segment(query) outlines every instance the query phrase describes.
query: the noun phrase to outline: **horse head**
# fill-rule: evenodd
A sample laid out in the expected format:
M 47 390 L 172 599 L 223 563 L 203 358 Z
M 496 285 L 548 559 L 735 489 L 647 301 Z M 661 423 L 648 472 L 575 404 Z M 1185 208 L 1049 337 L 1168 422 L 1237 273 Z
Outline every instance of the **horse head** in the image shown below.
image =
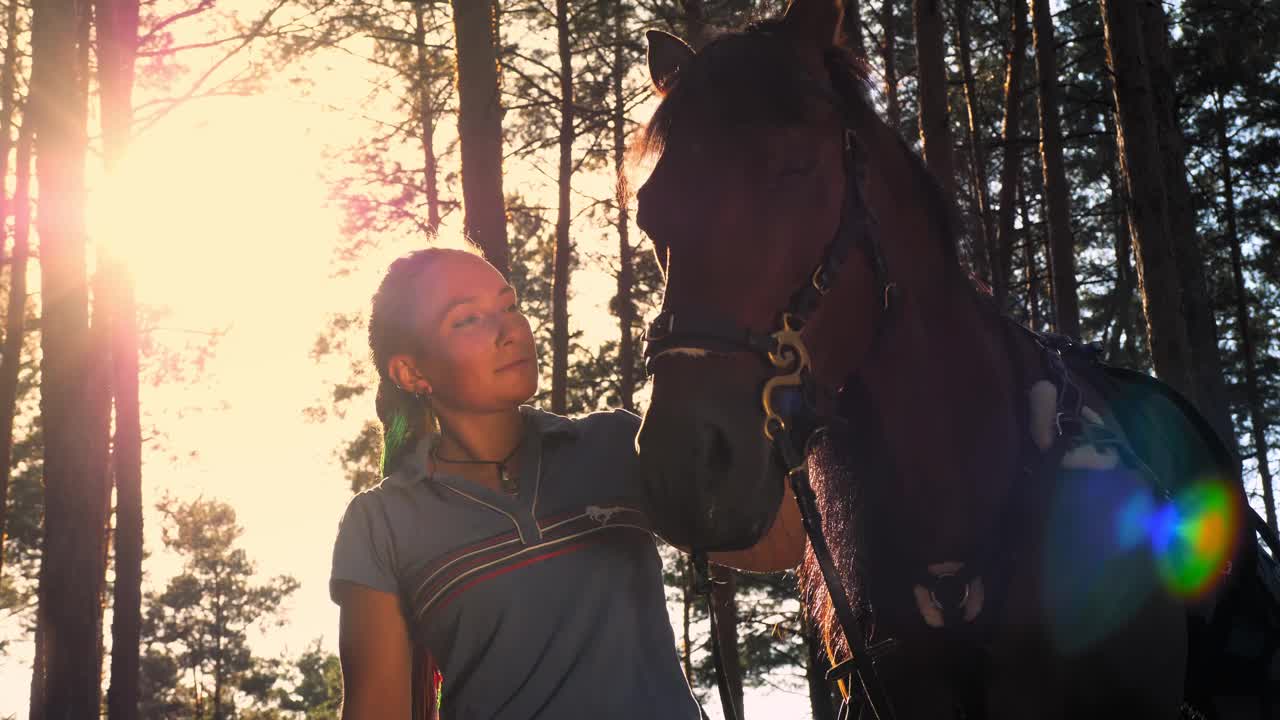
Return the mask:
M 652 240 L 667 281 L 663 307 L 648 336 L 653 395 L 636 443 L 657 529 L 671 542 L 709 550 L 749 547 L 769 529 L 783 492 L 785 467 L 769 442 L 779 420 L 767 418 L 766 404 L 798 403 L 794 387 L 763 388 L 798 361 L 825 386 L 839 388 L 850 365 L 872 345 L 887 288 L 882 269 L 899 249 L 842 248 L 850 257 L 829 257 L 841 233 L 855 233 L 870 217 L 848 217 L 850 183 L 862 183 L 849 151 L 855 142 L 865 157 L 880 142 L 900 142 L 876 117 L 867 98 L 863 66 L 839 45 L 840 3 L 829 0 L 795 0 L 782 18 L 759 22 L 740 32 L 719 37 L 697 52 L 667 33 L 649 32 L 649 70 L 656 90 L 663 96 L 645 135 L 646 149 L 659 157 L 650 176 L 638 192 L 638 223 Z M 826 297 L 809 318 L 782 317 L 798 290 L 812 287 Z M 942 268 L 916 258 L 912 273 L 925 282 Z M 798 332 L 802 348 L 778 345 L 778 330 Z M 840 271 L 837 284 L 821 287 L 823 270 Z

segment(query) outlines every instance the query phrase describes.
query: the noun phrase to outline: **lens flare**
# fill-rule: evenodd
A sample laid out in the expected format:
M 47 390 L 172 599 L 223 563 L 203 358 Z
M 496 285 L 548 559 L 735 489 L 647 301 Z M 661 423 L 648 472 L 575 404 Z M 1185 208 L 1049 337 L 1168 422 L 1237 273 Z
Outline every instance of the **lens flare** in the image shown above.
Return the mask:
M 1115 537 L 1118 547 L 1131 549 L 1145 540 L 1149 543 L 1157 562 L 1162 580 L 1167 589 L 1184 598 L 1197 598 L 1212 590 L 1234 550 L 1234 541 L 1239 527 L 1238 506 L 1228 485 L 1218 480 L 1207 480 L 1193 484 L 1178 494 L 1173 500 L 1157 504 L 1146 493 L 1136 494 L 1115 514 Z
M 1216 478 L 1205 478 L 1187 485 L 1170 499 L 1160 497 L 1139 474 L 1129 469 L 1064 472 L 1063 481 L 1055 491 L 1045 529 L 1044 566 L 1051 569 L 1042 578 L 1046 610 L 1057 650 L 1067 653 L 1081 653 L 1126 625 L 1154 592 L 1164 592 L 1190 601 L 1211 593 L 1224 577 L 1223 571 L 1236 549 L 1243 503 L 1233 485 Z
M 1186 489 L 1156 515 L 1152 539 L 1163 581 L 1170 590 L 1183 597 L 1196 598 L 1210 592 L 1223 576 L 1223 571 L 1234 550 L 1234 542 L 1240 522 L 1238 505 L 1228 485 L 1217 480 L 1200 482 Z

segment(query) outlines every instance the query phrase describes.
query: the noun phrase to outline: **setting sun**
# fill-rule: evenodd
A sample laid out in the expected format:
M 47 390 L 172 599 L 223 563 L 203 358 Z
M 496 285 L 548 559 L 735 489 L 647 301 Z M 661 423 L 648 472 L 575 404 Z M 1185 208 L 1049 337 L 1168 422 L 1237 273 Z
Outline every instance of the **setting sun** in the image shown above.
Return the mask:
M 117 176 L 91 178 L 88 218 L 90 239 L 121 258 L 136 279 L 139 304 L 164 306 L 197 322 L 226 322 L 250 312 L 265 296 L 284 299 L 279 291 L 287 279 L 291 292 L 299 292 L 298 283 L 322 283 L 325 267 L 320 247 L 332 245 L 337 226 L 334 213 L 326 207 L 326 191 L 322 181 L 322 144 L 290 119 L 297 110 L 288 99 L 268 96 L 194 104 L 173 121 L 137 138 Z M 189 122 L 198 115 L 199 125 Z

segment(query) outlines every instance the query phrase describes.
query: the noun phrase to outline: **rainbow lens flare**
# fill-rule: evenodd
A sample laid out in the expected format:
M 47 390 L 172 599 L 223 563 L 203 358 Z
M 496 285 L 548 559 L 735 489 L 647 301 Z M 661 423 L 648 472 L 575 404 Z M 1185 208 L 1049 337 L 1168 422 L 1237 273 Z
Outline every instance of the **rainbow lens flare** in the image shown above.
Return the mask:
M 1184 598 L 1201 597 L 1214 589 L 1234 551 L 1240 521 L 1238 504 L 1228 485 L 1219 481 L 1202 481 L 1191 486 L 1151 515 L 1151 541 L 1162 579 L 1169 590 Z
M 1240 521 L 1238 505 L 1228 485 L 1218 480 L 1204 480 L 1189 486 L 1171 501 L 1156 504 L 1148 494 L 1134 494 L 1115 515 L 1115 536 L 1118 545 L 1125 549 L 1134 548 L 1144 541 L 1148 542 L 1155 557 L 1162 581 L 1166 588 L 1179 596 L 1190 599 L 1201 597 L 1213 589 L 1234 549 Z
M 1223 570 L 1235 551 L 1240 527 L 1242 502 L 1232 485 L 1217 479 L 1202 479 L 1187 486 L 1169 501 L 1158 497 L 1136 471 L 1121 469 L 1066 472 L 1053 497 L 1045 529 L 1043 597 L 1054 641 L 1060 651 L 1071 653 L 1083 651 L 1127 625 L 1154 592 L 1163 592 L 1192 601 L 1211 593 L 1224 577 Z

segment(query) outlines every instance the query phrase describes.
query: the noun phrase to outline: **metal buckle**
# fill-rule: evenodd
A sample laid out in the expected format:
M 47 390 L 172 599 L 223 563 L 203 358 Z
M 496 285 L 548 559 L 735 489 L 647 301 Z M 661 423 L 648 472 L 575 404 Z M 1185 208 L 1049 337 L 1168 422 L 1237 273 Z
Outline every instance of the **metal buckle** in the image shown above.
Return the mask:
M 784 373 L 771 378 L 765 383 L 762 393 L 762 403 L 765 413 L 764 434 L 771 441 L 775 441 L 775 433 L 786 430 L 786 423 L 773 405 L 773 392 L 781 387 L 801 386 L 801 374 L 809 369 L 809 358 L 807 349 L 801 337 L 803 323 L 790 313 L 784 313 L 782 317 L 782 327 L 770 335 L 776 340 L 776 348 L 768 353 L 769 362 Z
M 662 312 L 651 322 L 645 333 L 645 341 L 651 343 L 660 341 L 670 335 L 674 326 L 674 313 L 668 312 Z M 662 326 L 665 321 L 665 327 Z
M 964 608 L 969 597 L 971 582 L 962 582 L 957 572 L 935 576 L 929 590 L 930 600 L 934 607 L 945 612 Z M 955 590 L 952 584 L 959 584 L 963 591 L 959 593 L 959 599 L 954 603 L 954 607 L 945 606 L 938 596 L 940 589 L 945 591 L 941 594 L 948 595 L 947 590 Z M 949 597 L 945 599 L 951 600 L 955 597 Z

